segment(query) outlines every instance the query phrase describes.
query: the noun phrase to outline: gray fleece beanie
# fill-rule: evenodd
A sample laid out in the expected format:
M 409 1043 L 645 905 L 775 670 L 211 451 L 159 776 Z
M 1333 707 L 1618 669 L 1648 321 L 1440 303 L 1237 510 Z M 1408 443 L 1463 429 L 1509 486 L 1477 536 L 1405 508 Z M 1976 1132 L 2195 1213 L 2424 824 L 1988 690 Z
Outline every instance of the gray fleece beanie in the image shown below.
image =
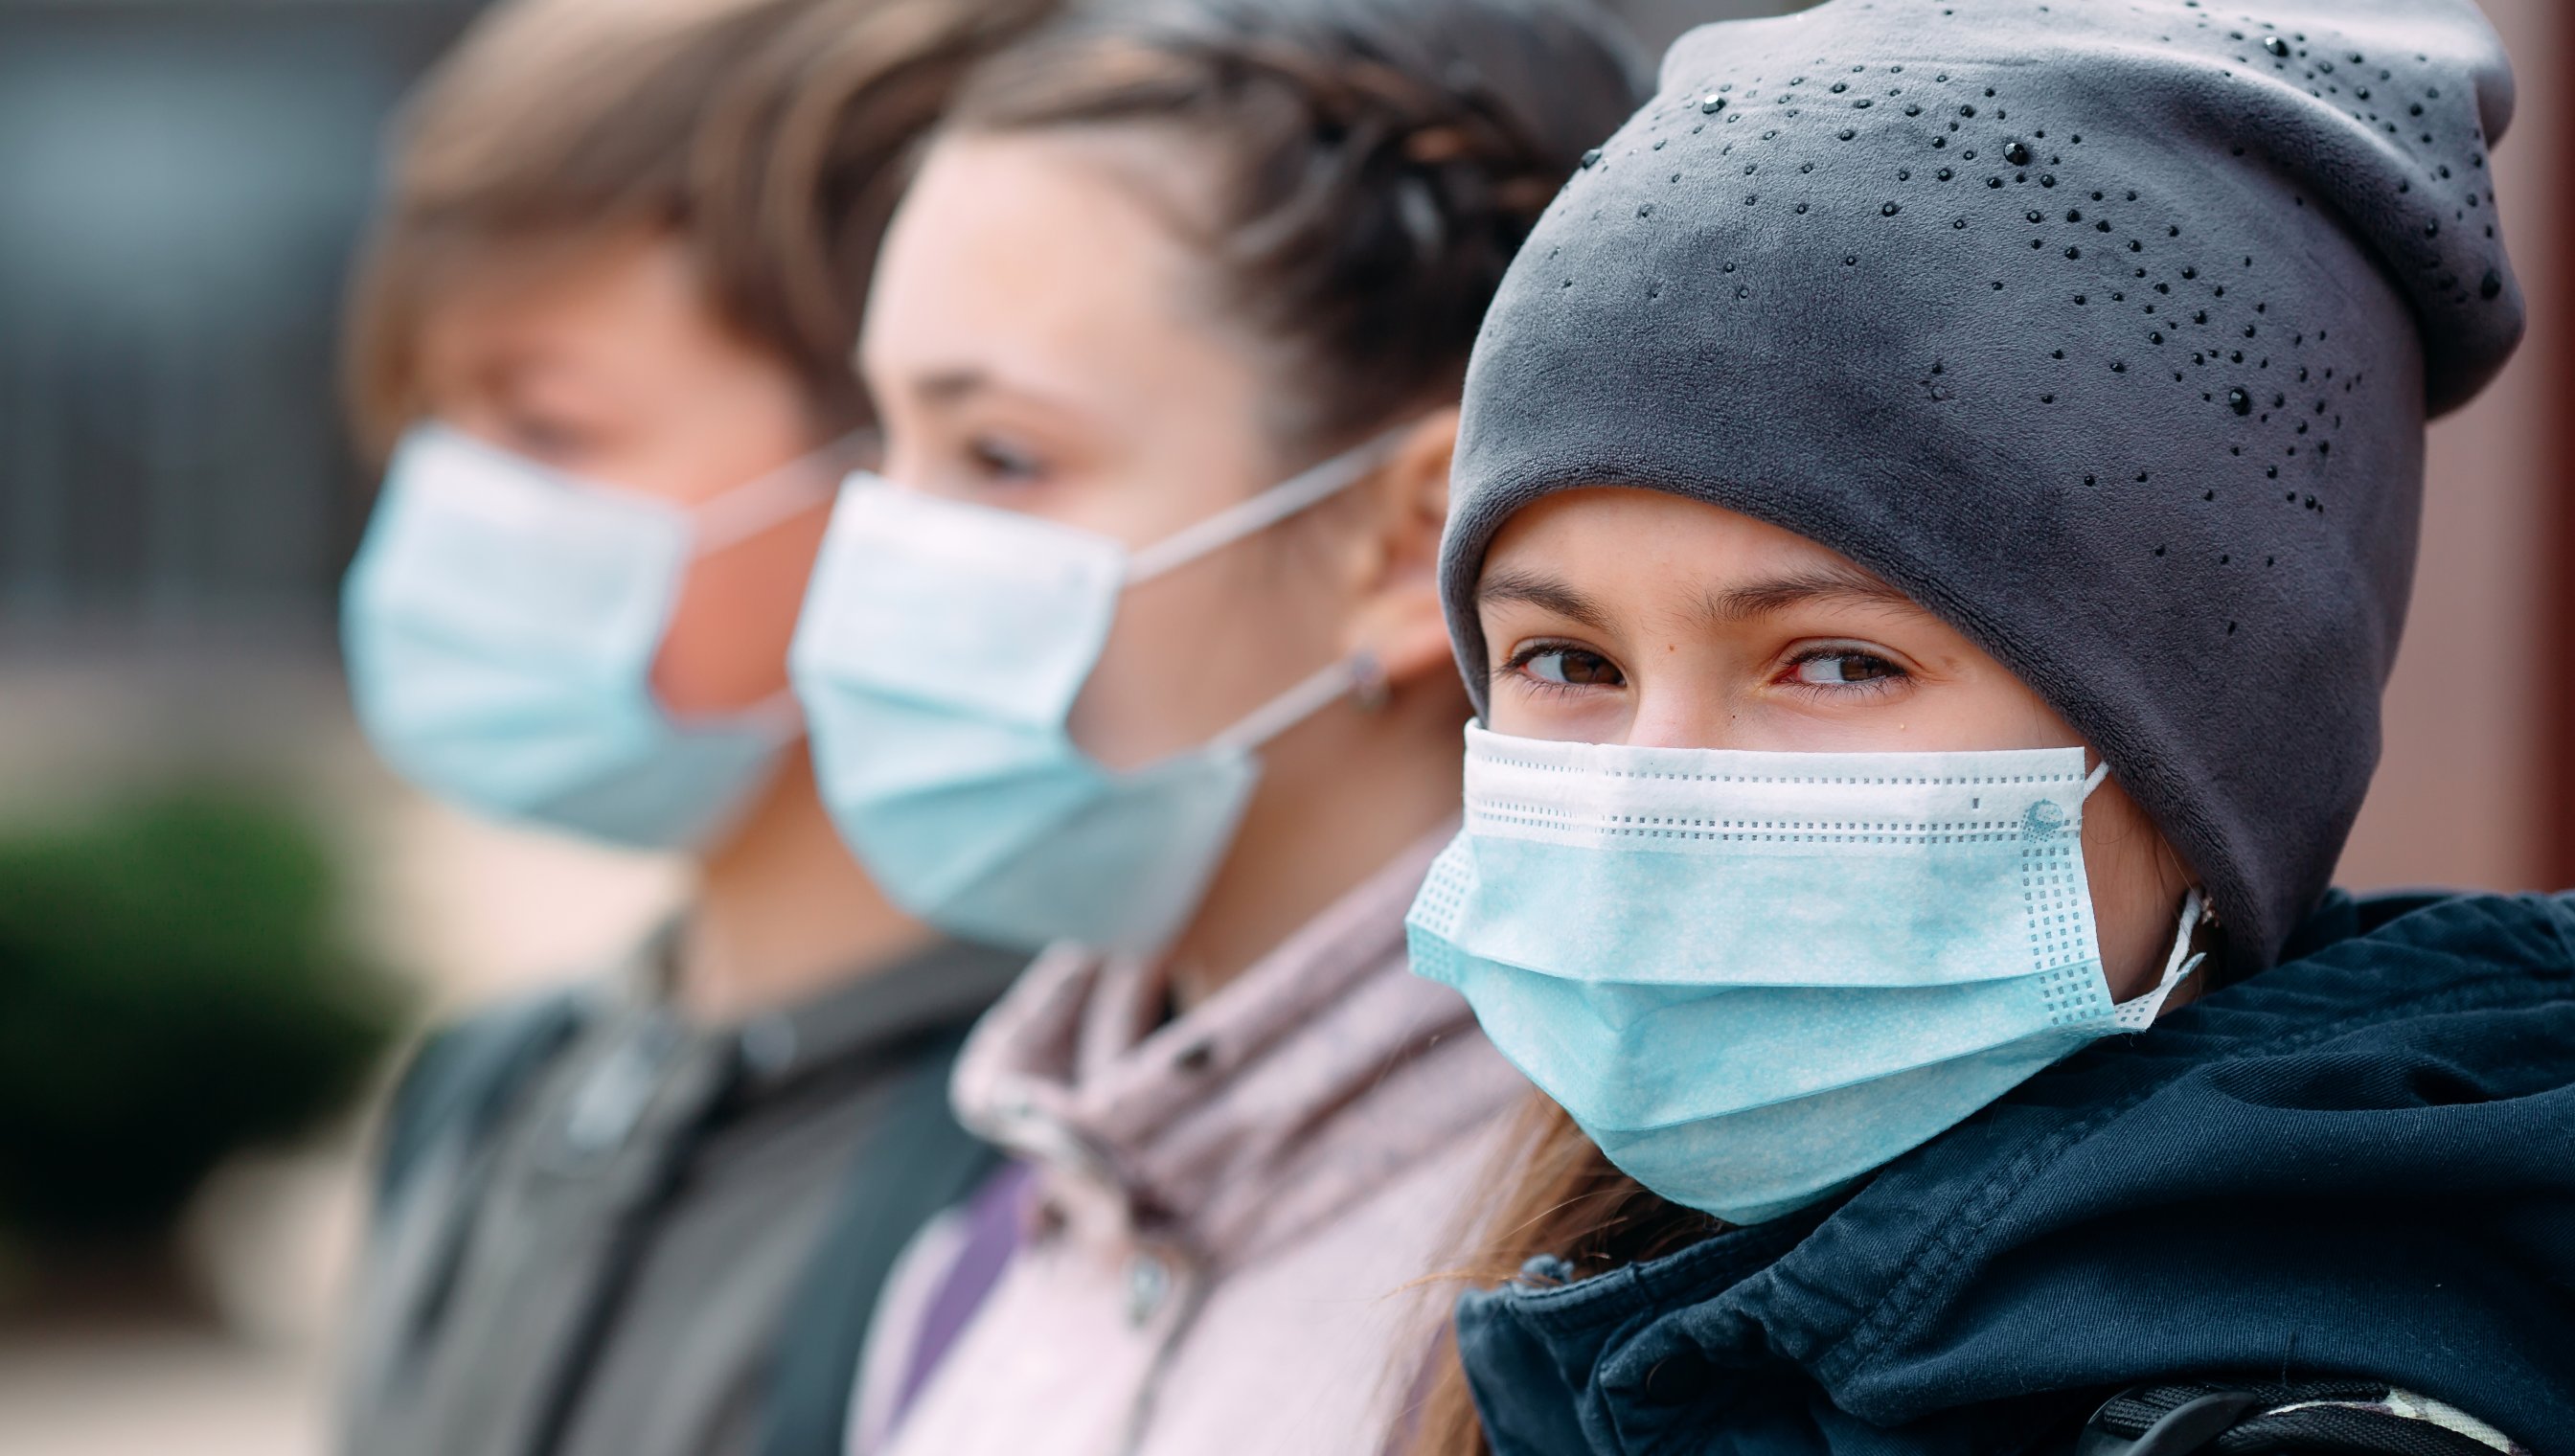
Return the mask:
M 2397 645 L 2416 554 L 2425 418 L 2463 403 L 2497 372 L 2521 335 L 2524 307 L 2499 240 L 2487 152 L 2511 114 L 2512 81 L 2497 37 L 2464 0 L 2287 0 L 2245 9 L 2192 0 L 1837 0 L 1791 18 L 1707 25 L 1672 48 L 1656 99 L 1597 151 L 1544 218 L 1507 277 L 1473 354 L 1442 573 L 1453 638 L 1480 709 L 1486 654 L 1470 599 L 1490 540 L 1512 513 L 1550 492 L 1596 484 L 1667 490 L 1773 523 L 1836 550 L 1906 592 L 2012 669 L 2082 733 L 2206 883 L 2238 974 L 2266 965 L 2325 888 L 2379 753 L 2379 697 Z

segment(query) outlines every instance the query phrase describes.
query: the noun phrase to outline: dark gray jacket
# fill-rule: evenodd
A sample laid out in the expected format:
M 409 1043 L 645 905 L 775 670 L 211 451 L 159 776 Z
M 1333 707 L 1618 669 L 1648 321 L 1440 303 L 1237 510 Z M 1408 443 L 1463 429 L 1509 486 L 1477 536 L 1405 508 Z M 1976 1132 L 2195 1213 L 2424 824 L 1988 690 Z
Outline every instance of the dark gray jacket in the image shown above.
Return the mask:
M 874 1299 L 895 1256 L 924 1221 L 967 1194 L 993 1161 L 955 1122 L 946 1099 L 949 1066 L 966 1029 L 1022 966 L 1021 956 L 946 945 L 794 1010 L 719 1031 L 685 1026 L 653 990 L 664 949 L 657 942 L 633 973 L 474 1018 L 431 1039 L 407 1072 L 393 1104 L 353 1338 L 342 1450 L 368 1456 L 841 1456 L 852 1379 Z
M 2067 1456 L 2077 1428 L 2104 1398 L 2135 1383 L 2199 1380 L 2405 1390 L 2447 1402 L 2541 1456 L 2575 1454 L 2575 898 L 2465 895 L 2332 899 L 2293 936 L 2282 964 L 2186 1007 L 2144 1033 L 2095 1043 L 1893 1164 L 1840 1205 L 1720 1234 L 1677 1254 L 1553 1288 L 1524 1284 L 1466 1298 L 1457 1337 L 1498 1456 Z M 2160 1445 L 2158 1452 L 2473 1454 L 2485 1449 L 2417 1429 L 2372 1445 L 2313 1440 Z

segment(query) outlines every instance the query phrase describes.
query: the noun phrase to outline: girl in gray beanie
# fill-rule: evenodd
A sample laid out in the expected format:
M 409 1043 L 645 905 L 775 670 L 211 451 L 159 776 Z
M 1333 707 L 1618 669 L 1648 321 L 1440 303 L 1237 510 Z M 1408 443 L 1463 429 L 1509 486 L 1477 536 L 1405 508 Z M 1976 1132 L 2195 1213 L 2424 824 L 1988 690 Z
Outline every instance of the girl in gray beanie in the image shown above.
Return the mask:
M 2511 80 L 2493 33 L 2463 0 L 2295 0 L 2246 14 L 2185 0 L 1838 0 L 1794 18 L 1704 27 L 1673 49 L 1658 97 L 1589 158 L 1511 269 L 1473 358 L 1442 569 L 1451 630 L 1482 721 L 1468 730 L 1465 822 L 1411 914 L 1414 968 L 1465 993 L 1489 1036 L 1548 1096 L 1474 1266 L 1505 1282 L 1460 1303 L 1462 1366 L 1416 1432 L 1436 1452 L 2575 1451 L 2575 908 L 2555 897 L 2348 898 L 2326 886 L 2376 759 L 2378 703 L 2411 585 L 2426 417 L 2468 400 L 2511 353 L 2523 311 L 2496 229 L 2487 151 L 2511 113 Z

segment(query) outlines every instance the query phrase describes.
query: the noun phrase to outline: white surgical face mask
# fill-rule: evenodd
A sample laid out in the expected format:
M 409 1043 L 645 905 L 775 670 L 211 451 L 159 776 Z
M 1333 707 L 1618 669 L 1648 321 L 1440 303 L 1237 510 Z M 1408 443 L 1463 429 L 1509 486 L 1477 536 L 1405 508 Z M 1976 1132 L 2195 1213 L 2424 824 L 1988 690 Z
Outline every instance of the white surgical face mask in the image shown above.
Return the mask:
M 1620 1168 L 1666 1198 L 1737 1223 L 1761 1222 L 1821 1198 L 1935 1135 L 2094 1037 L 2143 1028 L 2198 960 L 2185 954 L 2202 908 L 2193 890 L 2162 980 L 2148 995 L 2115 1006 L 2103 972 L 2080 845 L 2082 805 L 2107 768 L 2086 775 L 2083 749 L 1923 753 L 1791 753 L 1640 747 L 1520 739 L 1469 728 L 1463 830 L 1434 866 L 1407 921 L 1415 971 L 1461 990 L 1493 1042 L 1569 1113 Z
M 1137 955 L 1159 951 L 1186 923 L 1225 852 L 1260 774 L 1258 748 L 1355 687 L 1361 667 L 1341 662 L 1314 674 L 1207 744 L 1131 772 L 1106 769 L 1072 740 L 1066 722 L 1105 647 L 1124 592 L 1277 524 L 1364 480 L 1394 442 L 1387 435 L 1152 547 L 1132 554 L 1119 541 L 1024 515 L 921 495 L 863 476 L 846 486 L 819 561 L 792 659 L 825 799 L 843 832 L 890 895 L 912 912 L 960 936 L 1032 948 L 1060 939 Z
M 801 725 L 790 693 L 743 714 L 682 724 L 654 702 L 650 673 L 691 562 L 776 527 L 826 500 L 835 471 L 815 457 L 737 488 L 693 510 L 566 476 L 441 426 L 423 426 L 401 444 L 343 597 L 344 650 L 359 718 L 380 754 L 423 789 L 484 813 L 552 825 L 635 848 L 696 846 L 722 830 L 751 798 Z

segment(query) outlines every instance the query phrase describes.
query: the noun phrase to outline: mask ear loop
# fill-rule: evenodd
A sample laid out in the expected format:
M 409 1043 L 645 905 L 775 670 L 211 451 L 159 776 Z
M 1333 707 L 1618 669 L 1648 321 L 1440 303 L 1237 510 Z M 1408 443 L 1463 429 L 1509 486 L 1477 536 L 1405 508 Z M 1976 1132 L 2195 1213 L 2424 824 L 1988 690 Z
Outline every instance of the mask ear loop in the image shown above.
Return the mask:
M 1275 487 L 1132 554 L 1125 580 L 1130 587 L 1155 579 L 1314 507 L 1363 480 L 1382 464 L 1412 427 L 1407 422 Z
M 2191 938 L 2211 916 L 2203 891 L 2195 885 L 2186 892 L 2179 915 L 2175 938 L 2159 982 L 2148 993 L 2119 1004 L 2113 1010 L 2114 1019 L 2123 1029 L 2143 1030 L 2153 1021 L 2172 992 L 2200 966 L 2206 953 L 2190 953 Z
M 861 429 L 688 511 L 693 531 L 693 557 L 704 557 L 748 541 L 836 499 L 845 463 L 863 456 L 878 437 L 874 429 Z
M 855 431 L 793 462 L 709 501 L 690 513 L 694 533 L 693 555 L 702 558 L 756 537 L 838 497 L 842 466 L 867 454 L 878 442 L 878 432 L 871 428 Z M 791 685 L 729 719 L 767 733 L 781 746 L 803 737 L 807 729 L 804 706 Z
M 1337 701 L 1368 684 L 1372 660 L 1364 655 L 1336 662 L 1295 685 L 1209 740 L 1208 747 L 1222 751 L 1256 750 Z
M 2113 1018 L 2122 1029 L 2143 1030 L 2154 1020 L 2173 991 L 2195 971 L 2205 959 L 2205 953 L 2191 954 L 2190 941 L 2202 924 L 2213 918 L 2202 889 L 2195 885 L 2187 889 L 2180 911 L 2174 940 L 2158 983 L 2148 992 L 2113 1007 Z M 2107 778 L 2111 767 L 2105 756 L 2085 777 L 2083 794 L 2086 800 Z
M 1129 588 L 1157 578 L 1316 506 L 1367 478 L 1394 452 L 1413 427 L 1408 421 L 1258 496 L 1132 555 L 1125 580 Z M 1362 653 L 1319 670 L 1210 739 L 1207 746 L 1218 751 L 1255 751 L 1345 696 L 1358 695 L 1363 701 L 1383 691 L 1382 674 L 1371 655 Z

